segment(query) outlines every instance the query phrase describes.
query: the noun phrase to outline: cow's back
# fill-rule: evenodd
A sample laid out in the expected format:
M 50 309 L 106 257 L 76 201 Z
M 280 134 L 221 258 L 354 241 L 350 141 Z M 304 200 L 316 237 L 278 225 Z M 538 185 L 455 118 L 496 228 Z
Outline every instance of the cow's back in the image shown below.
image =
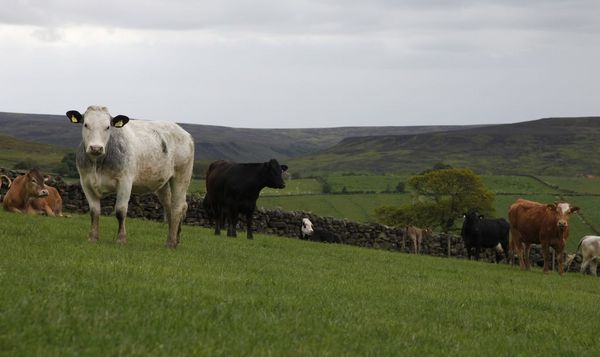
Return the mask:
M 86 155 L 84 146 L 80 145 L 77 154 L 77 165 L 83 180 L 91 180 L 87 183 L 98 188 L 102 192 L 114 192 L 118 180 L 126 177 L 132 180 L 132 191 L 137 193 L 154 192 L 163 186 L 173 175 L 175 171 L 187 170 L 191 174 L 194 157 L 194 146 L 192 136 L 175 123 L 154 121 L 132 120 L 125 126 L 121 128 L 114 128 L 106 146 L 106 154 L 95 163 Z

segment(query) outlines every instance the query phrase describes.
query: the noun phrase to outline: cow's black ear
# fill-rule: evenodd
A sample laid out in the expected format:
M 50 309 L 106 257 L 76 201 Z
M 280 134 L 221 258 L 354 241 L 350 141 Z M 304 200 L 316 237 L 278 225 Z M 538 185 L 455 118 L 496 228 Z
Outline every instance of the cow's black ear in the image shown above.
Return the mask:
M 127 116 L 121 115 L 117 115 L 117 116 L 112 118 L 111 121 L 111 125 L 117 128 L 121 128 L 122 127 L 126 124 L 128 123 L 129 119 Z
M 282 172 L 283 171 L 287 171 L 288 170 L 288 166 L 286 165 L 281 165 Z
M 66 116 L 70 119 L 71 123 L 78 124 L 82 123 L 83 121 L 83 116 L 78 111 L 74 110 L 71 110 L 66 113 Z

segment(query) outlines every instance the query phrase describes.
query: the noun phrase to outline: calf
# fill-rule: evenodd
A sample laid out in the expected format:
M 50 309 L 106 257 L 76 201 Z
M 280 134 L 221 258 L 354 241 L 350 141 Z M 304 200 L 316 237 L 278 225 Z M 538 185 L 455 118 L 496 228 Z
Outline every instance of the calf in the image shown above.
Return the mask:
M 31 201 L 31 205 L 34 210 L 38 212 L 42 212 L 50 216 L 62 216 L 62 199 L 58 191 L 55 187 L 50 186 L 46 186 L 49 194 L 45 197 L 38 198 Z
M 246 218 L 247 232 L 247 239 L 253 239 L 252 226 L 252 220 L 257 198 L 264 187 L 276 188 L 280 189 L 285 187 L 283 175 L 289 167 L 279 164 L 274 158 L 269 161 L 262 163 L 237 163 L 220 160 L 210 163 L 206 176 L 206 193 L 203 205 L 209 215 L 215 219 L 215 234 L 219 235 L 222 227 L 227 223 L 227 236 L 233 237 L 237 236 L 236 229 L 239 213 L 244 214 Z
M 548 274 L 550 263 L 549 246 L 554 248 L 558 261 L 558 269 L 561 276 L 564 272 L 563 261 L 564 249 L 569 233 L 569 226 L 568 222 L 571 214 L 579 210 L 579 208 L 572 206 L 568 203 L 564 202 L 548 204 L 544 204 L 523 199 L 519 199 L 510 206 L 508 214 L 510 225 L 510 230 L 512 238 L 515 242 L 515 246 L 518 251 L 521 269 L 530 269 L 529 256 L 529 252 L 531 244 L 541 244 L 543 252 L 544 262 L 543 271 Z
M 82 125 L 82 141 L 76 153 L 76 163 L 82 187 L 90 208 L 91 220 L 91 227 L 88 238 L 92 243 L 99 239 L 100 198 L 107 193 L 116 193 L 115 211 L 119 226 L 117 237 L 117 243 L 126 243 L 125 221 L 131 193 L 156 193 L 164 209 L 169 228 L 166 246 L 172 248 L 178 246 L 182 222 L 187 211 L 186 194 L 191 179 L 194 159 L 194 145 L 192 136 L 175 123 L 137 120 L 131 120 L 122 114 L 112 118 L 106 107 L 90 106 L 83 115 L 74 110 L 65 113 L 72 123 Z
M 600 236 L 595 236 L 589 235 L 583 237 L 580 241 L 576 251 L 576 253 L 581 249 L 582 261 L 580 271 L 585 274 L 586 270 L 589 265 L 590 271 L 595 277 L 597 274 L 597 262 L 600 257 Z M 567 263 L 566 262 L 567 267 L 570 265 L 576 254 L 569 255 Z
M 342 243 L 341 238 L 336 234 L 332 232 L 318 228 L 314 228 L 312 222 L 307 218 L 303 218 L 302 221 L 300 237 L 301 239 L 329 243 Z
M 407 225 L 404 232 L 406 238 L 408 238 L 412 241 L 413 245 L 414 254 L 418 254 L 421 250 L 422 242 L 424 238 L 429 238 L 432 234 L 432 230 L 428 228 L 423 228 L 425 229 L 419 228 L 411 225 Z
M 500 246 L 507 263 L 509 260 L 508 256 L 509 236 L 509 231 L 510 227 L 508 222 L 503 218 L 497 219 L 485 219 L 483 215 L 479 215 L 476 210 L 464 214 L 464 220 L 461 231 L 461 237 L 463 238 L 469 259 L 473 257 L 478 261 L 481 248 L 494 248 L 496 256 L 497 263 L 502 259 L 502 255 L 497 247 Z
M 2 202 L 5 210 L 10 212 L 35 214 L 37 211 L 31 204 L 33 200 L 48 196 L 48 187 L 45 185 L 43 177 L 37 169 L 32 169 L 25 174 L 15 178 L 11 185 Z

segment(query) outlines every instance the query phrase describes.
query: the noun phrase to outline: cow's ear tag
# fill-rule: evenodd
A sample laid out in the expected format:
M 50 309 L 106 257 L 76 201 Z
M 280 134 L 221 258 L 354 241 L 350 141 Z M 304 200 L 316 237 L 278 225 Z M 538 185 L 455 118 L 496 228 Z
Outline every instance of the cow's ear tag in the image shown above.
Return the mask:
M 78 123 L 78 119 L 74 116 L 76 115 L 72 115 L 71 118 L 70 117 L 72 123 Z
M 120 128 L 124 126 L 124 122 L 121 120 L 114 122 L 114 127 Z

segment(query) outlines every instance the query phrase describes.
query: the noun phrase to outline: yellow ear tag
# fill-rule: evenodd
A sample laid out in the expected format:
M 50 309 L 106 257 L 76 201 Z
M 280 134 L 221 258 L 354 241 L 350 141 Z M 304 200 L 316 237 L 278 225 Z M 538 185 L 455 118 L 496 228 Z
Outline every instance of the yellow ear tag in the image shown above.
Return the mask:
M 114 123 L 114 126 L 118 128 L 124 127 L 122 126 L 124 125 L 122 120 L 119 121 Z
M 71 115 L 71 122 L 74 123 L 78 123 L 78 122 L 77 118 L 73 115 L 72 117 Z

